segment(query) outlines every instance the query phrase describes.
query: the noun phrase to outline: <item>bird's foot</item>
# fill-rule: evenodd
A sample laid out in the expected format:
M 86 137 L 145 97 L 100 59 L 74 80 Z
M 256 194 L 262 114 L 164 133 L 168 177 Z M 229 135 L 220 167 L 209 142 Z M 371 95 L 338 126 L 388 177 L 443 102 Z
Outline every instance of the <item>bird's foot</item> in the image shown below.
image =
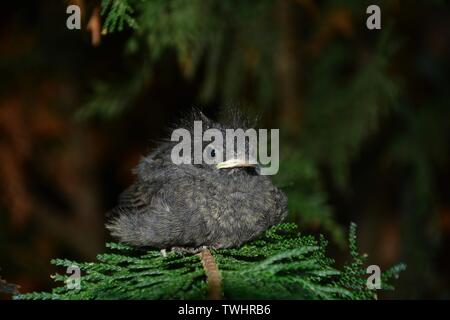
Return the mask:
M 173 247 L 172 246 L 171 251 L 178 253 L 187 254 L 195 254 L 207 249 L 209 248 L 206 246 L 201 246 L 199 247 Z

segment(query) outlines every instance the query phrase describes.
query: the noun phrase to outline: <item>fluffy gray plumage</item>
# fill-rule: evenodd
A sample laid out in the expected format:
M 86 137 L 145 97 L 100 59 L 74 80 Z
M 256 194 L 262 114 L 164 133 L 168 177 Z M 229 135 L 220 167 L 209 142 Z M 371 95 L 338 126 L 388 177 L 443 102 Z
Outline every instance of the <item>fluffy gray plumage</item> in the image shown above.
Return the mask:
M 153 152 L 142 159 L 134 171 L 137 176 L 135 183 L 125 190 L 119 199 L 119 205 L 112 210 L 112 217 L 107 224 L 111 234 L 122 242 L 136 246 L 150 246 L 160 248 L 182 247 L 193 248 L 204 246 L 219 248 L 237 247 L 259 235 L 269 227 L 282 221 L 287 214 L 287 199 L 284 193 L 273 185 L 269 177 L 258 175 L 256 168 L 240 168 L 218 169 L 213 165 L 204 164 L 198 165 L 176 165 L 171 162 L 170 154 L 175 142 L 165 141 Z M 233 123 L 227 126 L 212 122 L 199 112 L 190 121 L 199 116 L 203 123 L 203 130 L 213 127 L 223 131 L 227 128 L 241 128 L 245 127 L 239 117 L 235 117 Z M 193 122 L 189 121 L 183 126 L 191 131 Z

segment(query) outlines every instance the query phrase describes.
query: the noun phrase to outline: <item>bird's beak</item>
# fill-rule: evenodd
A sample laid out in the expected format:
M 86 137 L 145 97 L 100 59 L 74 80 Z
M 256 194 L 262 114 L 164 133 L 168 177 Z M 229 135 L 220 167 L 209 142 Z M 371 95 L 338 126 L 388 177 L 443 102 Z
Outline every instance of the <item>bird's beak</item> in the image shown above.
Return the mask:
M 218 163 L 216 166 L 217 169 L 233 168 L 240 167 L 257 167 L 257 164 L 249 163 L 251 162 L 239 159 L 231 159 L 226 161 Z

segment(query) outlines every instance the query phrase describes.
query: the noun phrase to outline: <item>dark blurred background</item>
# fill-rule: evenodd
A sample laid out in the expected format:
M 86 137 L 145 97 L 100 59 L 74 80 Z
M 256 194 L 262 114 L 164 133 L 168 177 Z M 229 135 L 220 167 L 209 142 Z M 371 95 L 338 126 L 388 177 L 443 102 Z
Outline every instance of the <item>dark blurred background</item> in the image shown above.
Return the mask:
M 281 128 L 281 168 L 274 180 L 289 196 L 290 220 L 298 223 L 303 233 L 323 234 L 330 240 L 329 253 L 341 264 L 347 257 L 346 234 L 350 221 L 357 222 L 360 250 L 369 254 L 369 262 L 385 268 L 397 262 L 405 262 L 408 268 L 395 283 L 396 291 L 383 297 L 450 299 L 450 157 L 450 9 L 447 1 L 356 1 L 269 0 L 247 1 L 178 0 L 158 1 L 123 0 L 103 1 L 103 15 L 100 1 L 76 0 L 70 1 L 3 1 L 0 17 L 0 276 L 9 282 L 19 284 L 21 292 L 50 289 L 53 285 L 49 275 L 56 271 L 49 261 L 57 257 L 92 261 L 110 239 L 104 228 L 104 214 L 115 205 L 117 197 L 133 180 L 131 170 L 143 155 L 152 150 L 158 140 L 167 136 L 167 127 L 195 105 L 213 118 L 231 106 L 240 108 L 252 116 L 259 115 L 262 128 Z M 66 9 L 69 4 L 80 5 L 82 15 L 82 30 L 68 30 Z M 368 30 L 366 9 L 372 3 L 381 7 L 381 30 Z

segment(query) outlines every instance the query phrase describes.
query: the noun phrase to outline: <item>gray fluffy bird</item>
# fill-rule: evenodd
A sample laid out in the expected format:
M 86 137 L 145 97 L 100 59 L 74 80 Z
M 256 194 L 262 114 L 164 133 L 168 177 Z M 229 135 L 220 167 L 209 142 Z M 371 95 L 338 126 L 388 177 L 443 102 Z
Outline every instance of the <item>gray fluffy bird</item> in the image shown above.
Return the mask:
M 259 175 L 256 166 L 249 167 L 243 159 L 235 159 L 232 166 L 219 169 L 217 165 L 205 164 L 174 164 L 171 159 L 171 150 L 176 142 L 166 141 L 142 160 L 134 170 L 137 177 L 136 181 L 120 195 L 118 206 L 113 209 L 107 227 L 113 236 L 125 243 L 136 246 L 149 246 L 162 249 L 169 248 L 198 248 L 202 247 L 223 248 L 236 247 L 255 238 L 271 226 L 280 222 L 287 216 L 287 199 L 284 193 L 273 185 L 268 176 Z M 234 117 L 234 121 L 227 126 L 212 121 L 197 111 L 190 120 L 203 120 L 203 129 L 216 128 L 223 131 L 228 128 L 241 128 L 245 127 L 241 117 Z M 184 128 L 192 130 L 192 121 L 184 122 Z

